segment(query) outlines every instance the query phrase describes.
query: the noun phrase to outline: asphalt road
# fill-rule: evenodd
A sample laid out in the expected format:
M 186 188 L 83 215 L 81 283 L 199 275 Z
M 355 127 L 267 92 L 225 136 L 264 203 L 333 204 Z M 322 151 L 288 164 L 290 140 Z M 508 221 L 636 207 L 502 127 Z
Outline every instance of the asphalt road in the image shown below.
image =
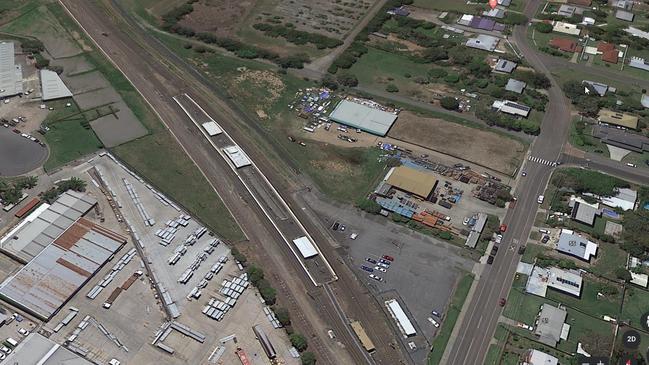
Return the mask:
M 249 240 L 266 260 L 263 265 L 273 272 L 273 280 L 278 283 L 279 296 L 296 318 L 295 326 L 309 338 L 309 348 L 316 352 L 321 364 L 358 364 L 369 363 L 358 342 L 349 329 L 348 318 L 354 318 L 361 322 L 378 348 L 369 362 L 383 364 L 401 364 L 406 358 L 386 323 L 387 319 L 371 296 L 363 293 L 362 289 L 314 222 L 310 221 L 289 194 L 296 186 L 282 186 L 283 178 L 268 159 L 268 151 L 252 136 L 260 125 L 235 109 L 225 93 L 148 34 L 110 1 L 98 2 L 62 0 L 66 6 L 88 34 L 131 81 L 163 121 L 219 194 L 238 221 Z M 224 161 L 214 153 L 213 149 L 171 97 L 188 92 L 219 122 L 258 165 L 306 227 L 331 263 L 340 280 L 323 287 L 315 288 L 277 232 Z M 328 338 L 327 329 L 333 329 L 337 336 L 338 344 Z M 293 176 L 291 181 L 301 181 Z
M 499 251 L 492 265 L 488 265 L 481 274 L 473 296 L 467 306 L 461 322 L 456 330 L 457 335 L 442 361 L 448 364 L 482 365 L 502 309 L 498 304 L 499 298 L 507 298 L 520 257 L 517 252 L 519 245 L 526 242 L 538 208 L 537 199 L 544 190 L 554 167 L 526 160 L 525 170 L 528 174 L 518 185 L 513 194 L 519 199 L 514 209 L 509 210 L 503 221 L 509 228 L 505 234 Z M 552 80 L 552 85 L 548 92 L 549 101 L 540 134 L 531 146 L 531 156 L 541 158 L 548 161 L 558 161 L 568 135 L 570 119 L 569 101 L 565 97 L 556 81 Z M 532 67 L 551 78 L 551 72 L 536 52 L 526 41 L 527 26 L 517 26 L 514 30 L 512 39 Z M 530 18 L 540 4 L 540 0 L 534 0 L 527 3 L 524 13 Z

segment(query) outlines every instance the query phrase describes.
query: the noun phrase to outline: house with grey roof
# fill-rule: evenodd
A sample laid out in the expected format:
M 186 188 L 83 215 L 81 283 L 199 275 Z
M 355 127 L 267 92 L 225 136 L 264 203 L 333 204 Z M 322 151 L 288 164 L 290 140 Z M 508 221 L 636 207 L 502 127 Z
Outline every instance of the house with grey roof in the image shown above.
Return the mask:
M 497 0 L 497 4 L 503 6 L 503 7 L 507 7 L 511 5 L 511 0 Z
M 616 19 L 622 20 L 626 21 L 631 22 L 634 20 L 634 13 L 628 11 L 622 10 L 617 10 L 615 14 Z
M 590 94 L 594 93 L 600 96 L 601 97 L 605 96 L 608 91 L 609 91 L 609 86 L 605 84 L 597 82 L 587 80 L 583 80 L 582 83 L 584 85 L 586 94 Z
M 507 83 L 505 87 L 506 90 L 509 91 L 514 92 L 518 94 L 522 94 L 526 86 L 525 82 L 510 78 Z
M 583 198 L 572 196 L 569 205 L 572 209 L 571 214 L 571 219 L 586 225 L 593 227 L 597 216 L 601 216 L 602 212 L 600 208 L 598 203 L 591 204 L 582 199 Z
M 468 39 L 465 45 L 468 47 L 474 48 L 491 52 L 495 50 L 499 42 L 499 38 L 492 36 L 480 34 L 475 37 Z
M 483 16 L 495 18 L 500 19 L 504 18 L 505 14 L 505 10 L 501 8 L 495 8 L 483 12 L 482 14 Z
M 557 12 L 557 14 L 565 17 L 572 17 L 575 13 L 577 9 L 575 6 L 571 5 L 563 4 L 563 6 L 562 4 Z
M 647 71 L 649 71 L 649 64 L 647 63 L 646 62 L 644 58 L 637 57 L 633 56 L 634 57 L 631 57 L 629 62 L 629 66 Z
M 598 248 L 597 244 L 580 235 L 576 234 L 574 231 L 566 229 L 562 229 L 557 246 L 557 251 L 580 259 L 587 262 L 590 262 L 591 258 L 596 256 Z
M 534 334 L 538 337 L 538 341 L 554 348 L 562 340 L 567 340 L 570 328 L 570 325 L 565 323 L 567 315 L 566 309 L 562 306 L 555 307 L 547 303 L 544 303 L 541 308 L 536 324 Z
M 494 109 L 497 111 L 512 115 L 519 116 L 526 118 L 528 117 L 530 112 L 531 112 L 531 108 L 525 105 L 517 103 L 512 101 L 506 100 L 497 100 L 493 102 L 492 107 Z
M 641 97 L 641 101 L 640 101 L 642 106 L 646 108 L 649 108 L 649 95 L 645 94 L 644 93 Z
M 517 63 L 515 62 L 504 59 L 498 59 L 493 71 L 505 73 L 510 73 L 514 71 L 517 66 Z
M 566 270 L 556 267 L 552 267 L 546 268 L 534 265 L 527 281 L 525 291 L 528 293 L 542 297 L 546 297 L 547 291 L 550 288 L 575 297 L 579 298 L 581 294 L 583 282 L 580 271 L 576 270 Z

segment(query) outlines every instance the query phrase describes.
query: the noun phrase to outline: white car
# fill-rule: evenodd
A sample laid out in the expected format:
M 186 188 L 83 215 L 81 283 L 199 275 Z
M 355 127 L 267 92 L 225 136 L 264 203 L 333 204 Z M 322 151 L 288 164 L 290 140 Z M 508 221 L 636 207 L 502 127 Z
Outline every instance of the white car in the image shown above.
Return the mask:
M 544 197 L 543 195 L 539 195 L 537 199 L 537 203 L 540 204 L 542 204 L 544 201 Z
M 389 265 L 381 262 L 378 262 L 377 265 L 386 269 L 389 268 Z
M 440 324 L 435 320 L 431 317 L 428 317 L 428 320 L 437 328 L 439 328 Z
M 463 225 L 466 225 L 464 226 L 468 225 L 468 223 L 470 219 L 467 217 L 465 217 L 463 221 Z
M 637 167 L 635 164 L 631 163 L 626 163 L 626 165 L 630 167 L 635 168 Z
M 5 346 L 3 346 L 0 350 L 1 351 L 6 354 L 10 354 L 12 351 L 12 350 Z
M 27 330 L 23 328 L 20 328 L 18 331 L 18 333 L 22 335 L 22 336 L 26 336 L 30 334 L 30 331 Z
M 372 274 L 370 274 L 369 277 L 380 282 L 384 281 L 383 280 L 382 278 L 376 275 Z
M 6 355 L 4 353 L 0 352 L 0 360 L 4 360 L 6 357 Z
M 375 269 L 373 270 L 377 270 L 381 272 L 385 272 L 384 273 L 388 271 L 384 268 L 379 266 L 377 266 L 373 268 Z

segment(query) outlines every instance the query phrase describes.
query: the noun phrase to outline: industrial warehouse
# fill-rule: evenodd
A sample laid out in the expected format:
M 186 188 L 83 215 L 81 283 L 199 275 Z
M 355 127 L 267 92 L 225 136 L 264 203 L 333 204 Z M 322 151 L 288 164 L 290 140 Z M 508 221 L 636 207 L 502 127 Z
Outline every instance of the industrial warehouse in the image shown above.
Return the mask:
M 79 193 L 67 192 L 46 210 L 38 213 L 38 218 L 27 224 L 20 231 L 12 234 L 12 238 L 18 237 L 17 242 L 23 245 L 25 255 L 34 255 L 27 264 L 15 275 L 5 280 L 0 286 L 0 298 L 17 306 L 43 320 L 49 320 L 92 276 L 108 260 L 126 243 L 126 239 L 120 235 L 82 218 L 76 216 L 81 212 L 86 212 L 95 205 L 97 201 L 91 201 Z M 70 217 L 76 217 L 74 222 Z
M 329 119 L 347 126 L 359 129 L 378 136 L 385 136 L 396 120 L 397 116 L 395 112 L 390 112 L 379 109 L 379 105 L 375 102 L 355 100 L 342 100 L 336 107 L 330 115 Z

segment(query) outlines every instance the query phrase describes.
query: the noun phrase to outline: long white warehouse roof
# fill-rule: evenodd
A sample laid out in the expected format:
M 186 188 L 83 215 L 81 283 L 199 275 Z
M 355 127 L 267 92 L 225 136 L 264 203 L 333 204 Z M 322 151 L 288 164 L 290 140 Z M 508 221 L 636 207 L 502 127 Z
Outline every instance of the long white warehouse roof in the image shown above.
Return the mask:
M 14 42 L 0 42 L 0 98 L 12 96 L 20 94 L 23 92 L 22 66 L 15 64 L 15 59 Z
M 305 236 L 303 236 L 293 240 L 293 242 L 300 252 L 304 259 L 309 258 L 318 255 L 318 251 L 310 240 L 310 239 Z
M 59 76 L 56 72 L 50 70 L 42 69 L 40 72 L 42 95 L 42 100 L 45 101 L 69 97 L 73 95 Z
M 397 321 L 398 325 L 405 336 L 408 337 L 416 334 L 416 331 L 414 327 L 396 299 L 386 300 L 385 303 L 393 317 Z
M 223 150 L 228 157 L 237 168 L 246 166 L 251 165 L 251 162 L 245 153 L 241 150 L 239 146 L 235 145 L 224 148 Z
M 212 136 L 218 135 L 222 133 L 223 132 L 222 130 L 216 122 L 212 121 L 211 122 L 203 123 L 202 126 L 209 135 Z

